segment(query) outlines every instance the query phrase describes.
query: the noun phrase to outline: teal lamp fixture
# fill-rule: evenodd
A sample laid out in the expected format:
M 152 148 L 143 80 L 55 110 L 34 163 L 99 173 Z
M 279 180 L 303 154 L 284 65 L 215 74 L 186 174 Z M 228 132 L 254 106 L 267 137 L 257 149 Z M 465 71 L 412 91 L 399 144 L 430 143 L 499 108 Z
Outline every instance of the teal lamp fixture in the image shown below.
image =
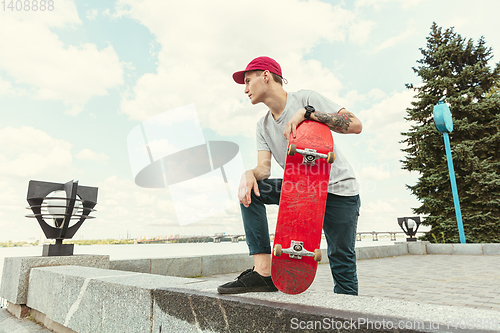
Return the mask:
M 443 134 L 444 141 L 450 178 L 455 210 L 459 234 L 460 239 L 460 243 L 466 243 L 463 225 L 459 199 L 455 175 L 450 146 L 449 133 L 453 131 L 453 123 L 450 109 L 447 104 L 446 104 L 441 100 L 434 106 L 433 111 L 434 120 L 436 128 L 439 132 Z

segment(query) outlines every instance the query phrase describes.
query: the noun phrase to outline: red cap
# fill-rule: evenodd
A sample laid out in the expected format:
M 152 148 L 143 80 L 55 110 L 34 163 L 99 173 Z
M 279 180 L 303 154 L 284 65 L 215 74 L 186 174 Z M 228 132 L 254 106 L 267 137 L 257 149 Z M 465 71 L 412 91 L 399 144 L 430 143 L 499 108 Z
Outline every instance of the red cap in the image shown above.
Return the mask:
M 236 83 L 240 84 L 244 84 L 244 80 L 245 72 L 255 70 L 269 70 L 269 72 L 276 74 L 282 77 L 282 73 L 280 65 L 273 59 L 265 56 L 261 56 L 252 60 L 247 66 L 245 70 L 236 72 L 233 74 L 233 78 Z

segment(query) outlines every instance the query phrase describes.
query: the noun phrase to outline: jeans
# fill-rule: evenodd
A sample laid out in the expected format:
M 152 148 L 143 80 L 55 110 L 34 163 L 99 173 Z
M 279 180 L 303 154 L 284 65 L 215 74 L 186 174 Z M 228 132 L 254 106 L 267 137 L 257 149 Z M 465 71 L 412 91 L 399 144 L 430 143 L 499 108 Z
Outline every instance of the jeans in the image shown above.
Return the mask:
M 328 193 L 327 198 L 323 227 L 328 247 L 327 253 L 334 282 L 334 293 L 358 295 L 358 284 L 356 268 L 356 258 L 355 249 L 356 231 L 360 205 L 359 195 L 346 197 Z M 252 190 L 251 197 L 251 203 L 248 208 L 241 205 L 242 216 L 247 243 L 250 255 L 261 253 L 271 253 L 268 224 L 265 204 L 279 204 L 281 191 L 282 179 L 266 179 L 257 182 L 259 187 L 260 196 L 256 196 Z

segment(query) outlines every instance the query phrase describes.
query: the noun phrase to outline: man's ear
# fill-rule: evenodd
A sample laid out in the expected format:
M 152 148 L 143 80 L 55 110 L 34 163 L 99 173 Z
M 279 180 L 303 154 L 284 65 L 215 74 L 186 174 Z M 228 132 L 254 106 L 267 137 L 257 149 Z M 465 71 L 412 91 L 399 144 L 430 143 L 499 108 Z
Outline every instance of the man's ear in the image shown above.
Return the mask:
M 269 70 L 265 70 L 263 73 L 263 78 L 266 83 L 268 83 L 270 78 L 270 74 Z

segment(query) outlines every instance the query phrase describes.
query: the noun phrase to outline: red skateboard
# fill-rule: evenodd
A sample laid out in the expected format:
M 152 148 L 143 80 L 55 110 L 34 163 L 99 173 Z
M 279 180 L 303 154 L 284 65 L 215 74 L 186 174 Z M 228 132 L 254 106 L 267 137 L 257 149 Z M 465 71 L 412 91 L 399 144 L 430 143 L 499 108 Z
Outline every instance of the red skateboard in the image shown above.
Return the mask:
M 273 282 L 279 290 L 289 294 L 297 294 L 306 290 L 314 280 L 318 263 L 322 258 L 320 246 L 331 164 L 335 158 L 333 151 L 333 141 L 331 133 L 327 126 L 318 122 L 306 120 L 297 127 L 296 138 L 290 137 L 288 152 L 284 172 L 277 223 L 274 240 L 274 247 L 271 270 Z

